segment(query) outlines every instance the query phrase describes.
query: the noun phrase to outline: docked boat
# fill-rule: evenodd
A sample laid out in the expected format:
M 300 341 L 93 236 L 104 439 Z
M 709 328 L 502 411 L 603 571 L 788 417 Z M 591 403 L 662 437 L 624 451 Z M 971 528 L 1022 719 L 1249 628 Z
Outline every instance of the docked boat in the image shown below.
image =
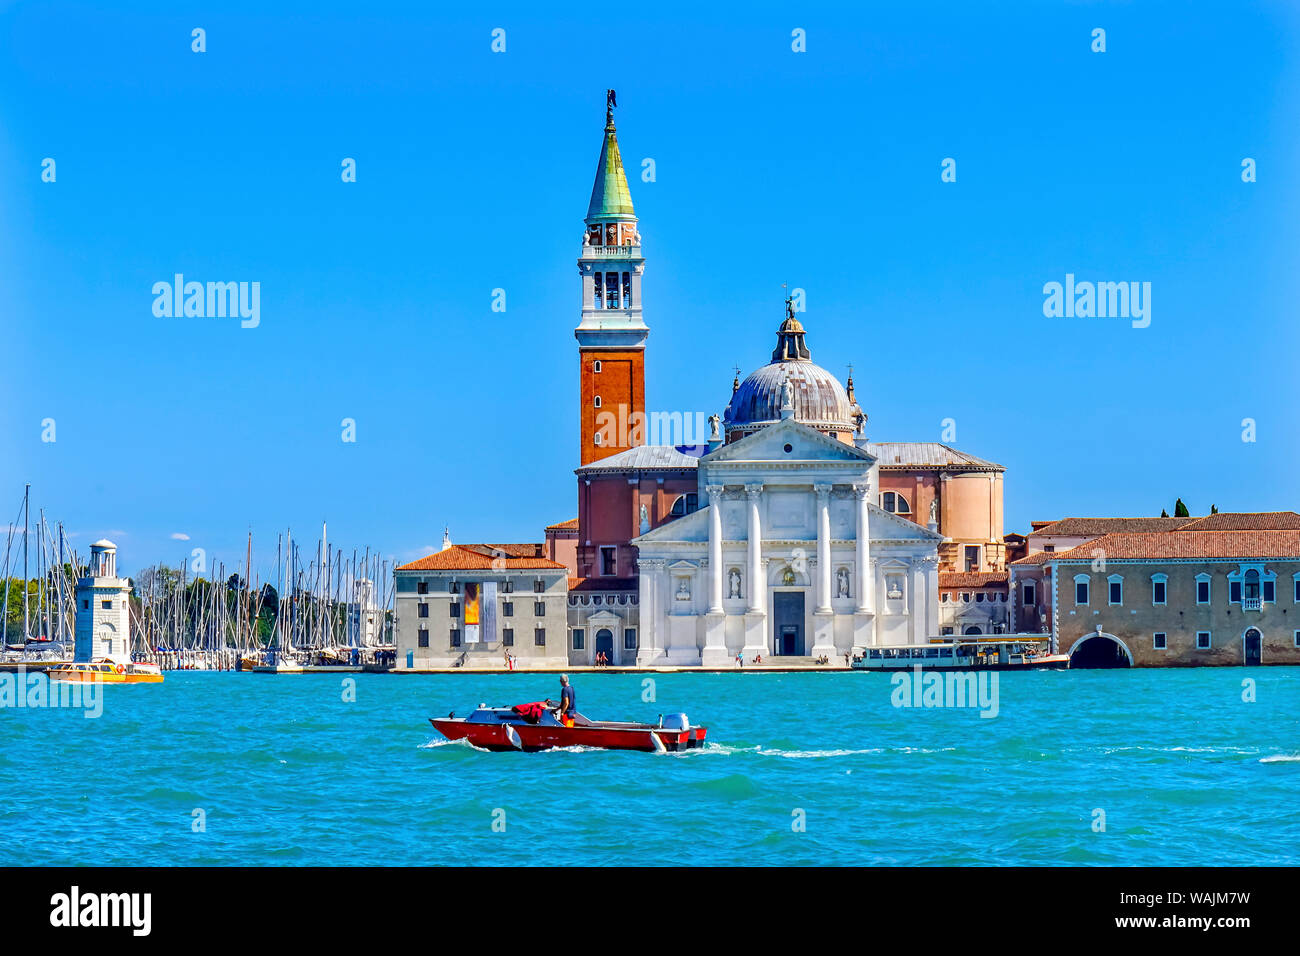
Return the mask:
M 467 717 L 429 718 L 432 726 L 450 740 L 464 740 L 479 748 L 495 751 L 517 750 L 531 752 L 573 746 L 654 752 L 678 751 L 703 746 L 707 731 L 705 727 L 692 727 L 684 713 L 661 715 L 657 724 L 603 721 L 593 721 L 577 713 L 568 721 L 561 721 L 546 701 L 509 707 L 488 707 L 483 703 Z
M 164 678 L 157 664 L 142 662 L 124 662 L 103 658 L 88 662 L 63 663 L 49 668 L 45 671 L 51 680 L 70 682 L 94 682 L 124 684 L 161 683 Z
M 883 671 L 909 670 L 918 666 L 928 670 L 1008 670 L 1065 669 L 1069 667 L 1069 654 L 1048 654 L 1039 640 L 1031 638 L 1006 639 L 960 639 L 916 645 L 902 645 L 866 648 L 863 654 L 852 659 L 851 666 L 854 670 Z

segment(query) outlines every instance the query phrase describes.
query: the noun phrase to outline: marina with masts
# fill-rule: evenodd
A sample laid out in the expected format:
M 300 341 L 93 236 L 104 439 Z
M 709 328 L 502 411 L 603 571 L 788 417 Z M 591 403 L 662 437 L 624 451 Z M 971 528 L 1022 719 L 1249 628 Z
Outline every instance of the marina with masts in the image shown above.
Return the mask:
M 264 582 L 259 575 L 250 531 L 242 561 L 231 570 L 223 561 L 206 568 L 203 557 L 185 558 L 175 566 L 160 563 L 120 580 L 128 615 L 129 660 L 158 665 L 163 670 L 243 670 L 264 673 L 299 673 L 316 669 L 342 670 L 385 669 L 393 665 L 393 562 L 369 547 L 346 552 L 329 544 L 324 522 L 318 540 L 305 547 L 289 528 L 277 536 L 275 561 Z M 91 590 L 109 607 L 113 595 L 103 595 L 105 581 L 91 565 L 97 553 L 116 555 L 116 546 L 105 538 L 91 545 L 91 561 L 71 546 L 62 523 L 49 524 L 43 508 L 32 514 L 30 485 L 25 486 L 19 514 L 9 523 L 4 558 L 4 644 L 0 665 L 42 668 L 73 661 L 81 647 L 99 643 L 101 634 L 90 635 L 91 598 L 77 599 L 79 589 Z

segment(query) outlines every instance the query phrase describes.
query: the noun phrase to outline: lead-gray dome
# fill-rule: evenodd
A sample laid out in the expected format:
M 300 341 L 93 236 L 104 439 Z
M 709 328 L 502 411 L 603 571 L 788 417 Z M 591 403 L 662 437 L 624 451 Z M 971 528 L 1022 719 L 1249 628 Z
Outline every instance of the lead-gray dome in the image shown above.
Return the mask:
M 782 419 L 784 384 L 789 381 L 794 419 L 848 442 L 865 417 L 853 397 L 851 376 L 847 391 L 834 375 L 812 362 L 810 353 L 804 341 L 805 330 L 793 312 L 792 303 L 787 299 L 787 315 L 778 332 L 778 341 L 771 363 L 753 372 L 745 380 L 734 385 L 732 397 L 723 415 L 727 442 L 732 441 Z

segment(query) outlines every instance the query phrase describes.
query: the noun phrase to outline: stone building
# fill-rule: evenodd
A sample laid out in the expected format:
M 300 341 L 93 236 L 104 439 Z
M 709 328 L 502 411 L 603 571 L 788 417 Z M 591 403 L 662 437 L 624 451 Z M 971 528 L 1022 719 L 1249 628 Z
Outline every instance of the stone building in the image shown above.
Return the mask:
M 1222 513 L 1199 518 L 1070 518 L 1036 527 L 1028 539 L 1037 550 L 1010 565 L 1014 630 L 1051 632 L 1054 648 L 1071 656 L 1073 666 L 1170 666 L 1273 663 L 1300 663 L 1300 622 L 1293 620 L 1300 611 L 1300 513 Z
M 560 667 L 567 665 L 567 567 L 543 556 L 541 544 L 447 544 L 441 551 L 396 568 L 395 639 L 398 669 L 456 667 L 503 667 L 507 651 L 518 659 L 523 666 Z
M 1011 607 L 1008 597 L 1008 571 L 967 572 L 942 572 L 938 573 L 939 603 L 939 632 L 941 636 L 969 636 L 1002 634 L 1011 631 Z

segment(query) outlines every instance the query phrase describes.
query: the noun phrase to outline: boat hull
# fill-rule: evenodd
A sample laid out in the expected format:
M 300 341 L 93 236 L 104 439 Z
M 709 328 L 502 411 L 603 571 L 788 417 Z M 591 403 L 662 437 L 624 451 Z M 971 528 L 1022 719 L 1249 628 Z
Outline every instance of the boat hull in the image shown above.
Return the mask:
M 520 750 L 530 752 L 577 746 L 616 750 L 657 751 L 656 737 L 664 750 L 675 751 L 701 747 L 705 741 L 707 728 L 667 729 L 639 724 L 591 723 L 585 726 L 567 727 L 525 723 L 486 724 L 470 722 L 460 718 L 429 718 L 433 727 L 450 740 L 465 740 L 476 747 L 493 751 Z

